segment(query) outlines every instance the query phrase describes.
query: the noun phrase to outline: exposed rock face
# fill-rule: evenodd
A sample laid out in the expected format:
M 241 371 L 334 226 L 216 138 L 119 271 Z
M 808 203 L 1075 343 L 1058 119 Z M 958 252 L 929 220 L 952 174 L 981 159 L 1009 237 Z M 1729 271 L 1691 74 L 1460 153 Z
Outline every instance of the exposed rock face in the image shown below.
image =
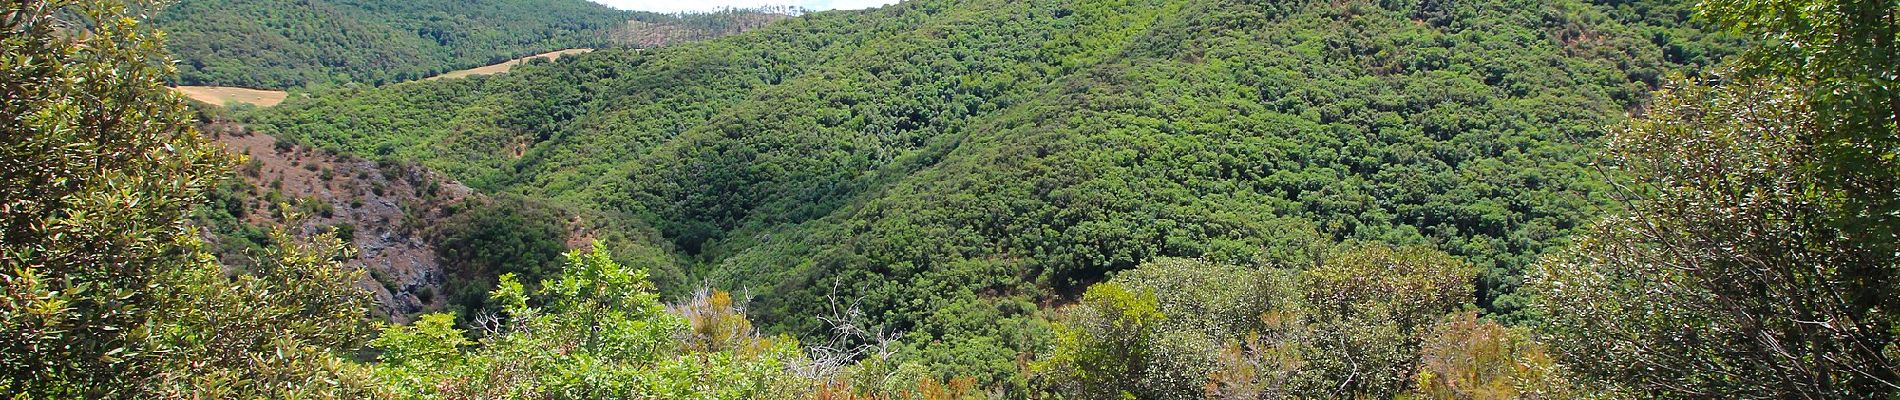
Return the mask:
M 446 303 L 438 294 L 446 278 L 428 234 L 433 222 L 447 216 L 447 209 L 475 195 L 470 188 L 420 166 L 387 164 L 335 155 L 281 141 L 235 124 L 219 122 L 205 125 L 205 131 L 234 152 L 247 155 L 253 161 L 241 167 L 237 176 L 252 188 L 243 222 L 257 226 L 273 226 L 281 223 L 273 199 L 279 199 L 308 215 L 291 231 L 305 236 L 347 225 L 355 255 L 344 263 L 370 271 L 361 285 L 375 293 L 377 313 L 397 322 L 406 322 L 412 314 L 441 309 Z

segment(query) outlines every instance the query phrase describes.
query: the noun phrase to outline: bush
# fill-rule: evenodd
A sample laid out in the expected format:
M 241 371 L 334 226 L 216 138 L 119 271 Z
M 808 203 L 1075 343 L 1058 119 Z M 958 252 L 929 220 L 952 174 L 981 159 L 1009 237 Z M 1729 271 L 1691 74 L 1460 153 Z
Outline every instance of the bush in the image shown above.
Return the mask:
M 487 294 L 494 289 L 499 276 L 512 273 L 532 288 L 559 273 L 561 254 L 566 250 L 564 239 L 568 236 L 561 211 L 544 204 L 506 195 L 485 199 L 472 199 L 462 204 L 466 208 L 455 212 L 436 226 L 430 236 L 436 247 L 437 257 L 447 274 L 444 284 L 451 303 L 466 311 L 460 316 L 466 320 L 481 312 L 492 311 Z
M 1566 378 L 1566 372 L 1545 349 L 1543 345 L 1530 339 L 1527 329 L 1505 327 L 1494 322 L 1478 319 L 1475 313 L 1467 312 L 1450 315 L 1433 329 L 1420 350 L 1419 368 L 1415 380 L 1416 394 L 1426 399 L 1569 399 L 1579 397 Z
M 1332 249 L 1312 268 L 1251 268 L 1180 259 L 1158 259 L 1089 288 L 1081 303 L 1068 310 L 1058 326 L 1056 348 L 1032 368 L 1043 388 L 1071 398 L 1236 399 L 1287 397 L 1390 397 L 1411 392 L 1424 335 L 1447 313 L 1471 306 L 1475 269 L 1455 257 L 1424 247 L 1396 247 L 1380 244 L 1346 244 Z

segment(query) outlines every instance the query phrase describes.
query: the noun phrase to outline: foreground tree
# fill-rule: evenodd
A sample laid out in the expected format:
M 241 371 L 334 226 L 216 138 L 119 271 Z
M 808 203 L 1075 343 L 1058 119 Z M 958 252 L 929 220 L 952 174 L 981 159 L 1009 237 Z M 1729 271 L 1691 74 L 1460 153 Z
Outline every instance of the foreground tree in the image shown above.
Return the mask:
M 126 3 L 91 1 L 9 1 L 0 22 L 7 36 L 0 40 L 0 84 L 6 96 L 0 102 L 0 161 L 0 211 L 6 223 L 0 233 L 0 281 L 5 284 L 6 298 L 0 305 L 0 366 L 14 390 L 53 395 L 109 396 L 156 372 L 150 360 L 163 356 L 151 348 L 153 332 L 145 322 L 159 316 L 158 277 L 197 262 L 183 215 L 217 181 L 233 159 L 191 131 L 188 112 L 161 83 L 168 71 L 158 40 L 127 15 Z
M 405 398 L 564 399 L 635 398 L 751 399 L 756 398 L 793 398 L 807 394 L 816 387 L 816 381 L 793 374 L 794 365 L 804 359 L 794 340 L 756 335 L 725 293 L 710 292 L 690 303 L 673 307 L 679 314 L 671 313 L 660 301 L 644 270 L 613 262 L 601 244 L 591 250 L 568 252 L 562 272 L 530 290 L 511 274 L 503 275 L 491 297 L 502 311 L 475 319 L 482 340 L 470 343 L 449 314 L 428 314 L 412 325 L 389 327 L 371 344 L 382 351 L 376 374 Z
M 333 260 L 338 244 L 332 240 L 309 246 L 292 244 L 263 254 L 257 274 L 230 278 L 208 255 L 184 216 L 212 186 L 227 176 L 236 159 L 194 131 L 189 111 L 161 82 L 171 71 L 158 36 L 143 23 L 152 3 L 115 1 L 27 0 L 6 3 L 0 17 L 0 167 L 0 325 L 0 391 L 32 398 L 271 397 L 362 396 L 367 375 L 333 354 L 361 337 L 365 295 L 352 285 L 359 275 L 340 269 Z
M 1627 189 L 1633 199 L 1627 214 L 1602 221 L 1571 253 L 1555 258 L 1533 276 L 1540 306 L 1565 357 L 1582 372 L 1633 391 L 1677 397 L 1725 397 L 1764 394 L 1773 397 L 1836 397 L 1898 390 L 1895 335 L 1900 323 L 1891 309 L 1895 289 L 1886 277 L 1900 260 L 1877 245 L 1860 246 L 1869 231 L 1836 225 L 1843 206 L 1815 189 L 1821 171 L 1805 167 L 1815 148 L 1802 140 L 1817 126 L 1800 90 L 1771 82 L 1755 81 L 1716 88 L 1687 84 L 1662 93 L 1651 115 L 1615 134 L 1611 140 L 1613 160 L 1645 183 Z
M 1900 149 L 1899 52 L 1895 46 L 1898 4 L 1888 1 L 1774 1 L 1706 1 L 1701 11 L 1730 27 L 1758 36 L 1761 45 L 1715 82 L 1681 81 L 1659 94 L 1649 113 L 1610 135 L 1607 164 L 1634 178 L 1620 191 L 1628 203 L 1627 213 L 1600 222 L 1572 252 L 1549 260 L 1533 278 L 1538 305 L 1561 356 L 1587 377 L 1634 392 L 1663 397 L 1722 397 L 1845 398 L 1900 393 L 1900 346 L 1894 339 L 1900 332 L 1900 252 Z

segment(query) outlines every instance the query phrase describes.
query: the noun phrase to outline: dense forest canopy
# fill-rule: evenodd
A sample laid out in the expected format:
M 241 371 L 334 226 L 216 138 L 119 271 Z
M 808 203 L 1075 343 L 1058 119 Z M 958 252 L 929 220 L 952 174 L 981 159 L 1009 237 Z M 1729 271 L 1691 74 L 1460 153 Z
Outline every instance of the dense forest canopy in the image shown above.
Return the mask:
M 1881 398 L 1900 393 L 1900 211 L 1900 5 L 1883 1 L 1471 1 L 915 0 L 872 10 L 801 14 L 718 39 L 527 62 L 506 75 L 384 85 L 319 85 L 276 108 L 234 110 L 236 122 L 282 138 L 275 147 L 309 154 L 299 146 L 440 171 L 482 194 L 454 205 L 432 240 L 449 270 L 451 309 L 401 324 L 369 323 L 368 267 L 350 263 L 342 227 L 295 225 L 249 236 L 242 261 L 205 243 L 257 198 L 227 198 L 226 180 L 245 157 L 218 151 L 162 82 L 173 75 L 143 1 L 44 0 L 10 3 L 4 16 L 5 133 L 0 243 L 0 392 L 42 397 L 1073 399 L 1454 398 Z M 271 207 L 286 222 L 326 204 Z

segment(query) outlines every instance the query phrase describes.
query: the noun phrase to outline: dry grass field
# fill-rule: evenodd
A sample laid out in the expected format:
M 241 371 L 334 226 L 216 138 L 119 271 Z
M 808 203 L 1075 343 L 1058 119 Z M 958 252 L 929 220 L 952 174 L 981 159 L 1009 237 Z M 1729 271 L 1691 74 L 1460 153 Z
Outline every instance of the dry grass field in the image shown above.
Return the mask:
M 283 91 L 264 90 L 232 87 L 206 86 L 179 86 L 174 89 L 192 99 L 214 105 L 222 106 L 232 103 L 246 103 L 261 107 L 268 107 L 276 105 L 285 100 L 287 93 Z
M 490 75 L 508 72 L 514 66 L 527 60 L 538 58 L 554 59 L 565 55 L 586 53 L 594 50 L 582 48 L 583 49 L 569 49 L 545 53 L 509 60 L 501 63 L 475 68 L 453 71 L 427 78 L 424 80 L 430 80 L 452 78 L 460 78 L 475 75 Z
M 214 86 L 179 86 L 173 88 L 192 99 L 214 105 L 222 106 L 234 103 L 246 103 L 260 107 L 271 107 L 279 104 L 286 99 L 287 93 L 283 91 Z M 539 58 L 554 59 L 565 55 L 586 53 L 594 50 L 582 48 L 562 50 L 509 60 L 501 63 L 480 67 L 449 72 L 425 79 L 430 80 L 449 78 L 460 78 L 475 75 L 489 75 L 507 72 L 517 65 L 530 59 Z

